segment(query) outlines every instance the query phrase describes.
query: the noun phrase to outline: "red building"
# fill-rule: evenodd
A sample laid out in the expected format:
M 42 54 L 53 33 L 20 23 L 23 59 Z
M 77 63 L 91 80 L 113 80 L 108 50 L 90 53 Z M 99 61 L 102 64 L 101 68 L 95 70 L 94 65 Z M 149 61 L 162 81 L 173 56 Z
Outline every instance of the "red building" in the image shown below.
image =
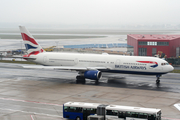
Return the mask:
M 132 46 L 134 47 L 134 51 L 133 51 L 135 56 L 153 56 L 157 54 L 158 54 L 163 57 L 179 57 L 180 55 L 180 35 L 149 35 L 133 34 L 129 34 L 127 37 L 127 44 Z

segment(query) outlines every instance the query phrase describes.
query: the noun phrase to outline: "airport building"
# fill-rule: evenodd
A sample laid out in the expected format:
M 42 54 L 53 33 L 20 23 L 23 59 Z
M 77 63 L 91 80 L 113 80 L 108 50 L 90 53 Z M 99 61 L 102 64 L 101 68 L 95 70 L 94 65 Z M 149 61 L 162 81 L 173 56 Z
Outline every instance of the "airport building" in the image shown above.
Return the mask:
M 180 55 L 180 35 L 148 35 L 134 34 L 130 34 L 128 35 L 127 36 L 127 44 L 134 47 L 132 52 L 133 52 L 135 56 L 150 56 L 159 55 L 159 57 L 163 58 L 168 57 L 166 58 L 173 57 L 179 57 Z

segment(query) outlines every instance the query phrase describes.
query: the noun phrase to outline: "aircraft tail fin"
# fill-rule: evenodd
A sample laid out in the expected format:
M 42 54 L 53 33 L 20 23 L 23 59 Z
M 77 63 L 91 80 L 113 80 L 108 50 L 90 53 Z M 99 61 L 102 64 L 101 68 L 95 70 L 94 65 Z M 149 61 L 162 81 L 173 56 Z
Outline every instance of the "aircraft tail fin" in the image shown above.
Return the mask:
M 34 54 L 32 55 L 37 55 L 37 54 L 45 52 L 46 51 L 42 49 L 42 48 L 34 38 L 31 34 L 25 27 L 26 26 L 19 26 L 20 31 L 25 45 L 27 52 L 29 55 Z

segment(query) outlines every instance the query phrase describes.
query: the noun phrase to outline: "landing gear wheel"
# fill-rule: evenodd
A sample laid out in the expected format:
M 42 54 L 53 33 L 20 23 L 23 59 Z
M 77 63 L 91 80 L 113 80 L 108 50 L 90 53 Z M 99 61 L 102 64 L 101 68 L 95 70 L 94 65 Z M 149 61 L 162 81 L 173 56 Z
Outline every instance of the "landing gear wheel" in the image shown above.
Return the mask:
M 157 78 L 156 83 L 157 84 L 161 83 L 160 82 L 160 80 L 159 80 L 161 76 L 162 75 L 156 75 Z
M 95 83 L 97 86 L 99 84 L 99 80 L 96 80 Z
M 160 82 L 159 78 L 158 80 L 157 78 L 156 83 L 159 84 Z
M 83 84 L 87 83 L 86 82 L 85 79 L 82 79 L 81 82 Z
M 80 83 L 85 84 L 85 77 L 81 76 L 76 76 L 76 83 Z

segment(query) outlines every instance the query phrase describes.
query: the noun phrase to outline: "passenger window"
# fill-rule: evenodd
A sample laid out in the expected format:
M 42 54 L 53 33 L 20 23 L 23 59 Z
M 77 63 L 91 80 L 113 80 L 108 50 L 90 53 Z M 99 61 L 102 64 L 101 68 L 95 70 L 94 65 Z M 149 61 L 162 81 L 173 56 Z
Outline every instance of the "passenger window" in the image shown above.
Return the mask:
M 106 113 L 107 115 L 111 115 L 116 116 L 118 115 L 118 111 L 114 110 L 107 110 Z
M 139 118 L 147 118 L 147 114 L 145 113 L 139 113 Z
M 113 115 L 116 116 L 118 115 L 118 111 L 114 110 L 113 111 Z
M 129 117 L 131 117 L 131 113 L 130 112 L 126 112 L 126 116 Z
M 67 112 L 68 108 L 69 107 L 64 106 L 64 111 Z
M 112 110 L 107 110 L 106 113 L 107 115 L 111 115 L 112 114 Z
M 148 116 L 148 120 L 155 120 L 155 115 L 149 114 Z
M 96 114 L 96 109 L 93 109 L 92 107 L 91 112 L 91 113 Z
M 78 107 L 76 107 L 76 112 L 82 112 L 82 108 Z
M 117 117 L 121 118 L 125 118 L 126 116 L 126 112 L 119 112 L 119 116 Z
M 69 112 L 74 112 L 75 111 L 75 107 L 70 107 L 68 111 Z
M 132 112 L 131 113 L 131 117 L 139 118 L 138 117 L 138 113 Z

